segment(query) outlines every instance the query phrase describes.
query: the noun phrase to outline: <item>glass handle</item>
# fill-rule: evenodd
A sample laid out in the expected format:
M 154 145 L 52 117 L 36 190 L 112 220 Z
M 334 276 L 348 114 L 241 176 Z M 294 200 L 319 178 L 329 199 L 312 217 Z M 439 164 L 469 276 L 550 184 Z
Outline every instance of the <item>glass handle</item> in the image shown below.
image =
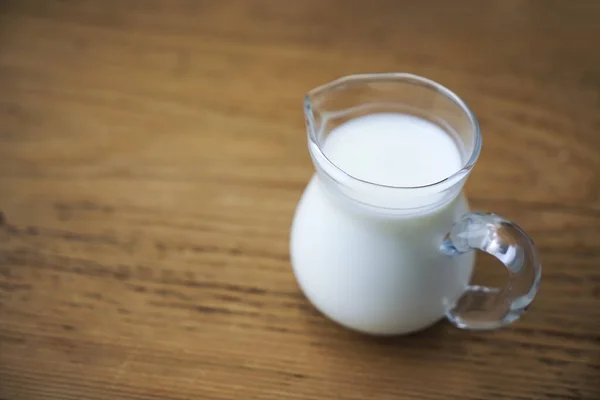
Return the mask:
M 502 288 L 493 288 L 475 285 L 469 285 L 463 295 L 452 304 L 450 304 L 446 315 L 450 322 L 459 328 L 476 330 L 493 329 L 509 324 L 521 316 L 533 300 L 539 288 L 542 268 L 531 238 L 517 225 L 495 214 L 474 212 L 463 215 L 447 235 L 441 247 L 442 252 L 451 257 L 474 250 L 480 250 L 490 254 L 502 262 L 509 272 L 508 284 Z

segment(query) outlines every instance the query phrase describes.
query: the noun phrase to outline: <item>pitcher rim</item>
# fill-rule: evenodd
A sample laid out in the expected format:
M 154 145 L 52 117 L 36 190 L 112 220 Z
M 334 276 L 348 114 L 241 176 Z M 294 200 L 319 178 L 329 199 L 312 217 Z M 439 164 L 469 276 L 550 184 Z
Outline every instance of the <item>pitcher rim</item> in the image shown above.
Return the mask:
M 383 188 L 396 189 L 417 189 L 434 187 L 465 176 L 472 169 L 479 157 L 482 145 L 481 131 L 477 119 L 465 101 L 450 89 L 435 81 L 415 74 L 398 72 L 396 73 L 375 73 L 355 74 L 344 76 L 314 88 L 307 92 L 304 98 L 304 112 L 309 121 L 309 138 L 321 156 L 329 166 L 340 172 L 351 180 L 365 184 Z M 331 161 L 323 151 L 322 146 L 318 141 L 310 97 L 320 92 L 333 89 L 335 87 L 351 81 L 403 81 L 420 85 L 434 90 L 443 95 L 459 106 L 467 116 L 474 130 L 474 142 L 473 149 L 466 163 L 458 170 L 441 180 L 430 184 L 415 186 L 398 186 L 381 184 L 358 178 L 350 174 Z

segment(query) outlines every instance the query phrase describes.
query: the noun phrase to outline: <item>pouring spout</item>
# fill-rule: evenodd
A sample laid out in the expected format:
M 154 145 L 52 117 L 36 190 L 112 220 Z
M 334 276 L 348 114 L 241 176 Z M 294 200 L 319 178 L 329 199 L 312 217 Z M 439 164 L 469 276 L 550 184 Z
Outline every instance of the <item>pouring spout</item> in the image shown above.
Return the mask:
M 318 132 L 317 127 L 317 116 L 315 116 L 315 112 L 313 108 L 313 100 L 310 92 L 305 95 L 304 100 L 304 110 L 306 126 L 309 136 L 314 136 Z
M 306 124 L 308 132 L 317 142 L 320 142 L 320 134 L 327 117 L 346 108 L 344 105 L 340 104 L 340 100 L 344 98 L 345 93 L 341 93 L 349 86 L 352 81 L 353 77 L 345 77 L 330 82 L 314 88 L 307 92 L 304 98 L 304 111 Z

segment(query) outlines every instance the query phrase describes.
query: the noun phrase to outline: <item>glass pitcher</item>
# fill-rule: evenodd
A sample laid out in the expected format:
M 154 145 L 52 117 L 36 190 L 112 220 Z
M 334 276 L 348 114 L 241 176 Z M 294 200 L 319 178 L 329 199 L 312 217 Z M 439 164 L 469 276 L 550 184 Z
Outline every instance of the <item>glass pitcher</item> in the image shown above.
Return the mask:
M 541 268 L 532 239 L 515 224 L 495 214 L 470 211 L 462 188 L 480 153 L 481 135 L 476 118 L 464 102 L 450 90 L 431 80 L 409 74 L 392 73 L 348 76 L 311 90 L 304 99 L 309 149 L 316 171 L 308 184 L 297 207 L 291 230 L 290 251 L 293 271 L 301 289 L 312 304 L 326 316 L 341 325 L 360 332 L 379 335 L 405 334 L 423 329 L 445 317 L 456 327 L 470 329 L 495 329 L 518 319 L 534 299 L 541 280 Z M 438 139 L 452 141 L 457 157 L 457 168 L 448 169 L 434 182 L 422 185 L 397 185 L 365 178 L 354 173 L 358 169 L 367 170 L 373 165 L 393 161 L 394 167 L 380 169 L 391 180 L 396 172 L 406 176 L 425 173 L 429 165 L 438 167 L 445 154 L 434 148 Z M 398 131 L 408 143 L 432 149 L 412 160 L 411 151 L 398 158 L 365 160 L 363 156 L 374 144 L 379 152 L 394 151 L 392 146 L 380 142 L 382 131 L 366 119 L 374 116 L 403 119 L 414 125 Z M 502 262 L 508 271 L 508 281 L 502 289 L 470 285 L 475 259 L 475 250 L 487 252 Z M 333 159 L 334 139 L 346 146 L 344 166 Z M 445 138 L 427 139 L 423 135 L 433 133 L 432 128 L 444 133 Z M 355 146 L 350 145 L 349 123 L 353 123 Z M 355 122 L 361 119 L 364 129 L 360 130 Z M 387 135 L 385 140 L 394 141 L 394 137 Z

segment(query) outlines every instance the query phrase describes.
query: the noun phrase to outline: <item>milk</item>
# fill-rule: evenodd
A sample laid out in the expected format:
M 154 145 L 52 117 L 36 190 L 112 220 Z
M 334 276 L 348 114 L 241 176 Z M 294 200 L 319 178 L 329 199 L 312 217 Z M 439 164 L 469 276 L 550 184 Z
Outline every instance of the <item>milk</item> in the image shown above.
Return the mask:
M 298 282 L 305 295 L 322 313 L 343 326 L 369 334 L 402 334 L 422 329 L 438 321 L 453 302 L 461 296 L 470 280 L 474 259 L 472 252 L 453 257 L 442 254 L 439 249 L 444 237 L 458 217 L 468 211 L 466 199 L 459 193 L 422 211 L 423 190 L 430 190 L 432 196 L 437 194 L 431 189 L 404 189 L 393 194 L 400 199 L 401 211 L 384 210 L 351 200 L 330 181 L 324 180 L 328 166 L 321 168 L 325 173 L 314 175 L 301 198 L 292 225 L 290 250 L 293 269 Z M 428 185 L 441 181 L 459 170 L 462 165 L 461 153 L 451 136 L 435 124 L 413 116 L 398 114 L 373 114 L 353 119 L 333 129 L 321 147 L 324 154 L 335 166 L 354 178 L 386 186 L 414 187 Z M 379 187 L 362 188 L 365 200 L 386 194 Z
M 327 138 L 323 147 L 323 152 L 335 165 L 356 178 L 381 185 L 407 187 L 422 186 L 439 182 L 461 168 L 462 160 L 460 152 L 451 136 L 433 123 L 411 115 L 395 114 L 373 114 L 351 120 L 334 129 Z

